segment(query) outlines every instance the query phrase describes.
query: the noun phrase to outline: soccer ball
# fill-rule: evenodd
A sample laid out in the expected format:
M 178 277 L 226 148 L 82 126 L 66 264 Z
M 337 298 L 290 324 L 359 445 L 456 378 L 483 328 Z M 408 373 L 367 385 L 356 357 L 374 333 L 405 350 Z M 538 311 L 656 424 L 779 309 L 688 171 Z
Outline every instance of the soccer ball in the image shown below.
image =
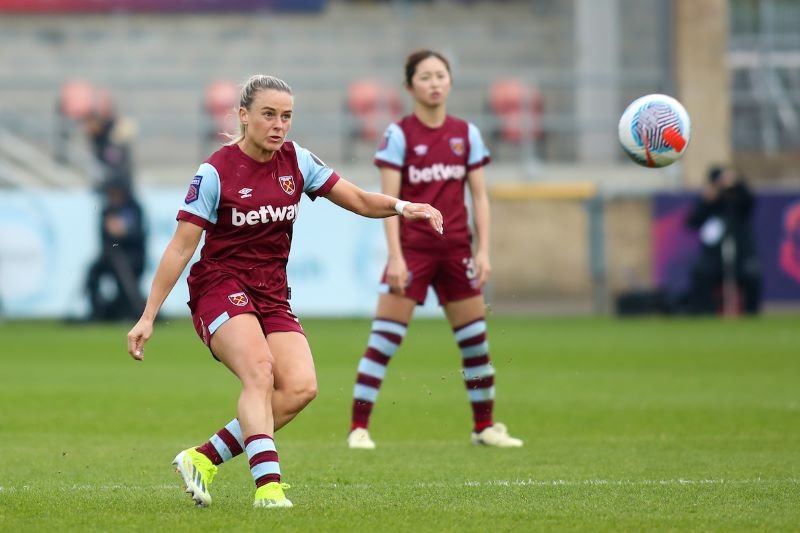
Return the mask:
M 689 115 L 683 106 L 674 98 L 661 94 L 651 94 L 636 99 L 626 108 L 620 119 L 618 127 L 618 137 L 624 151 L 634 162 L 647 167 L 666 167 L 682 157 L 690 141 L 691 127 Z

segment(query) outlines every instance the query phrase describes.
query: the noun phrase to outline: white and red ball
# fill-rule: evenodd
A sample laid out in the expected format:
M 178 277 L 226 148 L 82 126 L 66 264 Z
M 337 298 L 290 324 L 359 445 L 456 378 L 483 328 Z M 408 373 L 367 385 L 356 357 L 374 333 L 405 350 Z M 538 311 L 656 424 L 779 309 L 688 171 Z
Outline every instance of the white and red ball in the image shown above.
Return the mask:
M 619 141 L 624 151 L 634 162 L 647 167 L 666 167 L 682 157 L 689 144 L 691 133 L 691 125 L 689 116 L 682 104 L 672 97 L 661 94 L 650 94 L 636 99 L 626 108 L 619 121 L 618 130 Z

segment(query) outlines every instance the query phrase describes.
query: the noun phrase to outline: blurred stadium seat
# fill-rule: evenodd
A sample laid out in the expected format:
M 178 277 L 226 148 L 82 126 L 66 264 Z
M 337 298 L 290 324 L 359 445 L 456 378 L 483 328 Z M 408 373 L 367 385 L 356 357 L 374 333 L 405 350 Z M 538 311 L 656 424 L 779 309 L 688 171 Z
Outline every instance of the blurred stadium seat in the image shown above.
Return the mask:
M 489 88 L 488 105 L 488 110 L 493 118 L 493 126 L 491 130 L 491 136 L 492 140 L 518 145 L 524 142 L 534 142 L 543 140 L 541 120 L 543 106 L 541 94 L 537 87 L 527 84 L 519 79 L 501 79 L 492 82 Z
M 57 110 L 60 114 L 69 119 L 78 120 L 84 117 L 90 113 L 94 105 L 96 88 L 88 82 L 81 80 L 69 81 L 62 86 L 59 100 L 57 106 Z
M 402 102 L 398 91 L 393 87 L 371 79 L 360 79 L 352 82 L 348 85 L 345 108 L 348 128 L 347 136 L 348 142 L 344 143 L 344 160 L 353 159 L 356 143 L 368 143 L 374 147 L 387 125 L 400 118 L 402 111 Z
M 238 130 L 238 118 L 237 111 L 240 95 L 240 89 L 234 82 L 227 80 L 215 80 L 207 85 L 204 97 L 203 108 L 204 113 L 208 120 L 202 142 L 202 157 L 206 156 L 207 145 L 211 143 L 223 143 L 228 141 L 228 135 L 235 135 Z
M 61 88 L 56 105 L 57 128 L 54 149 L 54 156 L 58 161 L 66 162 L 70 159 L 68 145 L 73 132 L 80 122 L 92 114 L 102 116 L 108 115 L 113 110 L 113 102 L 109 90 L 84 80 L 71 80 L 64 83 Z

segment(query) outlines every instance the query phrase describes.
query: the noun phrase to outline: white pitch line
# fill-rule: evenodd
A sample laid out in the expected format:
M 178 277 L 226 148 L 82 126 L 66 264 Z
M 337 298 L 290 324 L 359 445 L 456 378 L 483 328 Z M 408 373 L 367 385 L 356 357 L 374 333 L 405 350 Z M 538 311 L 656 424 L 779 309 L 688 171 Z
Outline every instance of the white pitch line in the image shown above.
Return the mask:
M 730 485 L 735 486 L 800 484 L 799 478 L 776 479 L 757 478 L 751 479 L 695 479 L 677 478 L 675 479 L 616 480 L 600 479 L 572 480 L 559 479 L 551 480 L 528 479 L 502 480 L 468 481 L 447 483 L 439 482 L 386 483 L 379 486 L 412 486 L 418 488 L 469 487 L 522 487 L 526 486 L 537 487 L 582 486 L 687 486 L 710 485 Z M 145 485 L 115 484 L 77 484 L 70 487 L 60 488 L 48 487 L 48 490 L 63 490 L 81 492 L 111 491 L 118 490 L 154 490 L 173 491 L 181 489 L 178 484 Z M 332 483 L 304 484 L 305 487 L 325 489 L 349 488 L 362 489 L 374 489 L 380 485 L 361 483 L 346 484 Z M 30 485 L 21 486 L 0 486 L 0 493 L 24 492 L 41 489 Z
M 610 480 L 600 479 L 578 480 L 539 480 L 533 479 L 511 480 L 475 481 L 464 482 L 464 486 L 585 486 L 634 486 L 689 485 L 745 485 L 768 484 L 795 484 L 800 483 L 800 479 L 793 478 L 778 480 L 772 480 L 759 478 L 753 479 L 689 479 L 679 478 L 677 479 L 645 480 Z

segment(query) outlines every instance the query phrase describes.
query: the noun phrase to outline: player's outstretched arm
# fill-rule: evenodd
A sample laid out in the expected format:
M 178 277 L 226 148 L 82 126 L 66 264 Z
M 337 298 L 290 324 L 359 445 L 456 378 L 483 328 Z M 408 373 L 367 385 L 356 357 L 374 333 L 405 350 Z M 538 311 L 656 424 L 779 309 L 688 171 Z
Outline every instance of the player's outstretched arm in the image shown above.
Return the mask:
M 141 317 L 127 335 L 128 352 L 136 360 L 142 360 L 144 356 L 144 345 L 151 336 L 153 331 L 153 322 L 164 301 L 172 289 L 194 253 L 202 235 L 202 228 L 191 223 L 183 221 L 179 221 L 175 232 L 164 252 L 156 271 L 146 305 Z
M 344 179 L 340 179 L 325 197 L 337 205 L 360 215 L 371 218 L 384 218 L 399 214 L 410 220 L 428 220 L 433 228 L 439 233 L 443 233 L 443 221 L 441 213 L 435 208 L 428 204 L 412 203 L 399 200 L 394 197 L 379 193 L 374 193 L 365 191 Z

